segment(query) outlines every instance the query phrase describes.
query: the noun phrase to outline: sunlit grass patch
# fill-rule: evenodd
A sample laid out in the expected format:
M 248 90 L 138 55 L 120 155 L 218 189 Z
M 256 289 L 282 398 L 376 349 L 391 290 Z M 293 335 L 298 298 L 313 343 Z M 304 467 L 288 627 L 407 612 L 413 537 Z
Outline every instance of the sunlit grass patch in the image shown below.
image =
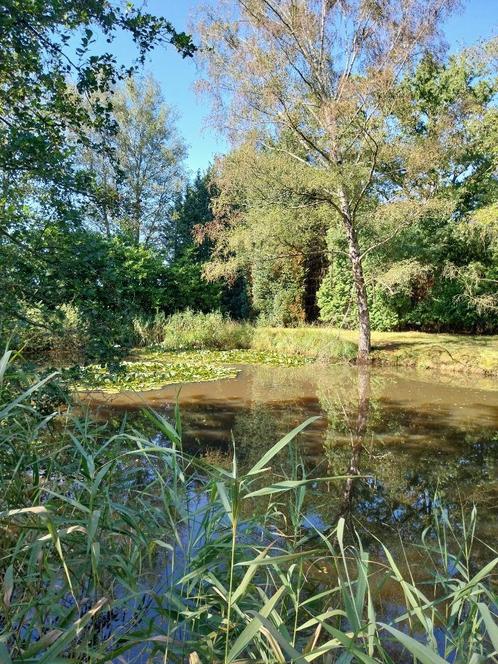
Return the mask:
M 448 373 L 463 373 L 467 372 L 493 375 L 498 373 L 498 336 L 481 336 L 429 333 L 410 331 L 406 332 L 372 332 L 372 361 L 378 364 L 409 367 L 426 370 L 435 370 Z M 333 363 L 356 360 L 358 332 L 353 330 L 343 330 L 324 326 L 320 327 L 309 326 L 297 328 L 256 328 L 252 343 L 253 348 L 264 352 L 268 350 L 286 355 L 298 354 L 315 360 Z
M 356 359 L 357 347 L 356 341 L 342 335 L 342 331 L 331 328 L 309 326 L 311 327 L 287 328 L 256 328 L 252 343 L 252 347 L 256 350 L 263 352 L 271 351 L 285 355 L 295 355 L 310 359 L 331 362 L 348 362 Z

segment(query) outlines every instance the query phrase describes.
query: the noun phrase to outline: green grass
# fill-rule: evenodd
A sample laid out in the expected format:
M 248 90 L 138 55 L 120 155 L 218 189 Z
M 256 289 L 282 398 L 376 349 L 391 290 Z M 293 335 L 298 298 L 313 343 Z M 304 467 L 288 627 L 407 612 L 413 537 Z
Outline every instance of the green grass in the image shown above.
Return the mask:
M 0 581 L 0 660 L 8 664 L 90 662 L 112 662 L 144 650 L 151 662 L 261 663 L 294 662 L 390 664 L 408 662 L 423 664 L 492 662 L 498 653 L 498 631 L 493 576 L 498 559 L 489 546 L 489 562 L 478 565 L 474 555 L 476 510 L 453 527 L 444 509 L 436 509 L 419 545 L 417 563 L 403 552 L 397 555 L 380 544 L 368 553 L 342 517 L 324 532 L 306 529 L 305 495 L 321 483 L 340 489 L 344 478 L 308 478 L 293 443 L 313 418 L 273 444 L 251 468 L 239 469 L 235 461 L 229 471 L 183 452 L 180 413 L 171 421 L 148 411 L 148 432 L 124 426 L 116 430 L 66 413 L 63 419 L 40 415 L 31 405 L 33 395 L 43 386 L 40 382 L 0 405 Z M 397 613 L 389 617 L 384 613 L 382 593 L 386 585 L 397 589 Z M 291 460 L 289 473 L 275 482 L 267 469 L 284 468 L 283 459 Z M 0 363 L 0 385 L 6 378 L 7 359 Z M 159 431 L 168 445 L 152 436 Z
M 470 336 L 446 334 L 432 334 L 416 332 L 373 332 L 372 337 L 372 359 L 374 363 L 396 366 L 400 366 L 454 373 L 467 372 L 494 375 L 498 374 L 498 336 Z M 286 354 L 296 354 L 323 361 L 332 362 L 354 359 L 356 355 L 357 339 L 357 332 L 324 327 L 310 327 L 297 328 L 256 328 L 252 343 L 253 348 L 264 351 L 269 349 Z

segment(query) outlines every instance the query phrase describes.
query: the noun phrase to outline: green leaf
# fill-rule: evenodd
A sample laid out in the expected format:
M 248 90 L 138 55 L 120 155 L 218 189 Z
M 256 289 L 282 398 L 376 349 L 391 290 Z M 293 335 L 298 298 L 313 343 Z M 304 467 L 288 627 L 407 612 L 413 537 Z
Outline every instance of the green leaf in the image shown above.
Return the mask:
M 258 496 L 271 495 L 286 492 L 300 487 L 319 482 L 329 482 L 335 480 L 340 480 L 347 479 L 349 476 L 336 476 L 332 477 L 316 478 L 300 480 L 285 480 L 257 490 L 245 495 L 243 499 L 252 498 Z
M 433 650 L 406 634 L 393 627 L 383 623 L 378 624 L 389 632 L 415 657 L 423 664 L 447 664 L 447 661 L 442 658 Z
M 7 567 L 4 577 L 3 582 L 3 603 L 5 608 L 9 609 L 14 586 L 14 570 L 12 564 Z
M 85 625 L 92 620 L 95 615 L 107 604 L 107 598 L 102 598 L 83 616 L 74 622 L 53 644 L 38 661 L 38 664 L 53 664 L 55 658 L 68 647 L 73 640 L 78 637 Z
M 173 426 L 162 416 L 151 409 L 147 409 L 143 411 L 144 415 L 159 428 L 160 431 L 167 436 L 167 437 L 174 446 L 181 444 L 181 439 L 179 434 Z
M 310 418 L 287 434 L 270 449 L 263 456 L 251 469 L 247 474 L 249 476 L 258 473 L 265 468 L 270 461 L 283 449 L 301 432 L 311 424 L 321 418 L 318 415 Z
M 234 604 L 244 595 L 258 568 L 258 561 L 263 559 L 266 555 L 271 546 L 270 545 L 261 551 L 254 561 L 250 564 L 241 581 L 237 587 L 231 598 L 232 605 Z
M 486 605 L 482 603 L 478 603 L 478 607 L 483 619 L 487 632 L 489 636 L 495 652 L 498 652 L 498 625 L 494 620 L 492 615 L 489 609 Z
M 9 652 L 5 644 L 1 642 L 0 643 L 0 664 L 12 664 L 12 660 L 10 656 Z
M 259 632 L 262 626 L 262 618 L 269 616 L 286 590 L 285 586 L 281 586 L 269 600 L 265 604 L 259 613 L 252 619 L 239 636 L 228 653 L 227 664 L 230 664 L 240 654 Z
M 319 555 L 324 553 L 321 549 L 314 549 L 295 553 L 278 556 L 271 556 L 260 559 L 262 560 L 255 559 L 252 561 L 243 561 L 236 564 L 236 566 L 249 566 L 254 565 L 258 566 L 269 565 L 276 565 L 310 557 L 315 554 Z
M 9 363 L 10 359 L 12 355 L 12 351 L 6 351 L 0 360 L 0 386 L 2 385 L 5 372 Z
M 216 484 L 218 495 L 229 518 L 231 523 L 233 524 L 233 512 L 232 508 L 226 489 L 224 482 L 217 482 Z

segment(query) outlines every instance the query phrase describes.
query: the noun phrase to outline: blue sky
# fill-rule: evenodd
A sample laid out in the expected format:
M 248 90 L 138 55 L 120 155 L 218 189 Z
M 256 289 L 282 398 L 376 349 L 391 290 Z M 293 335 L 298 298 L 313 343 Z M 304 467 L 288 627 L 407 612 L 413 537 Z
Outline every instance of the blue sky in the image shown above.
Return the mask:
M 206 125 L 207 108 L 206 101 L 199 99 L 192 88 L 198 75 L 194 59 L 183 60 L 173 49 L 159 49 L 152 54 L 146 68 L 159 81 L 166 101 L 177 109 L 180 116 L 178 127 L 189 147 L 188 167 L 193 172 L 207 167 L 215 154 L 226 150 L 224 139 Z M 452 50 L 471 44 L 484 37 L 488 37 L 495 33 L 498 21 L 498 0 L 467 0 L 462 9 L 448 20 L 445 26 L 446 38 Z M 197 6 L 201 4 L 200 0 L 149 0 L 144 3 L 148 11 L 157 15 L 163 15 L 174 24 L 177 30 L 187 30 L 189 19 Z M 126 60 L 130 52 L 130 46 L 127 40 L 118 40 L 113 49 L 120 59 Z

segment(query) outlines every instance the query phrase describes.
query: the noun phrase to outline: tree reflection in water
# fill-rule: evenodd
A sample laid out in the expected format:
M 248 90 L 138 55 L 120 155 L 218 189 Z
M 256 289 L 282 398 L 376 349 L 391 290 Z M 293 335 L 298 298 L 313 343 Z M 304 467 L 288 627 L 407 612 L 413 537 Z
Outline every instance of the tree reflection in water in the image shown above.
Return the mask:
M 218 454 L 230 454 L 234 437 L 241 471 L 252 464 L 283 435 L 313 414 L 323 418 L 298 437 L 294 451 L 284 453 L 274 460 L 271 471 L 279 478 L 292 476 L 292 462 L 302 457 L 306 474 L 311 477 L 351 475 L 347 481 L 318 485 L 307 492 L 306 506 L 311 518 L 325 526 L 335 523 L 339 515 L 346 516 L 349 525 L 370 532 L 386 542 L 401 537 L 403 541 L 418 540 L 428 521 L 435 493 L 450 515 L 460 512 L 462 504 L 478 504 L 481 537 L 496 537 L 497 486 L 495 472 L 498 453 L 498 392 L 466 383 L 463 378 L 451 382 L 432 376 L 344 366 L 336 367 L 309 366 L 296 368 L 253 367 L 243 370 L 238 379 L 186 387 L 182 390 L 180 403 L 184 421 L 185 445 L 189 451 L 201 454 L 212 448 Z M 168 412 L 175 400 L 176 387 L 123 400 L 120 409 L 128 410 L 146 405 Z

